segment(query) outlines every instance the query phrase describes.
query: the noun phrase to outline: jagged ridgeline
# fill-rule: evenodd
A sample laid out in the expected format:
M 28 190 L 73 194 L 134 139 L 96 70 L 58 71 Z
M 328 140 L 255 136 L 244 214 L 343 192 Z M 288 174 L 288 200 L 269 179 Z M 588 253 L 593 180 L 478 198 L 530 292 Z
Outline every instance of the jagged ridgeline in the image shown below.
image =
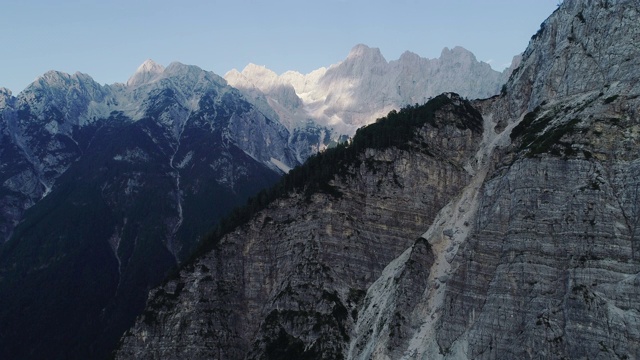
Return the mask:
M 482 132 L 482 115 L 470 103 L 454 93 L 444 93 L 433 98 L 424 104 L 407 105 L 398 111 L 393 110 L 385 117 L 378 119 L 373 123 L 357 130 L 354 138 L 312 156 L 303 164 L 293 169 L 287 174 L 273 187 L 260 191 L 258 195 L 249 199 L 247 205 L 235 209 L 230 216 L 224 218 L 216 228 L 204 238 L 201 247 L 194 252 L 194 257 L 185 264 L 192 264 L 194 259 L 212 249 L 221 237 L 240 225 L 250 220 L 252 216 L 276 199 L 292 192 L 303 193 L 307 199 L 316 192 L 322 192 L 337 197 L 341 197 L 341 191 L 330 183 L 335 177 L 357 176 L 352 170 L 364 162 L 369 169 L 375 169 L 374 160 L 363 155 L 367 149 L 381 150 L 392 147 L 408 151 L 412 149 L 435 157 L 439 150 L 415 135 L 426 123 L 437 128 L 445 125 L 442 120 L 435 117 L 436 112 L 444 108 L 456 119 L 455 126 L 462 130 L 467 129 L 480 133 Z

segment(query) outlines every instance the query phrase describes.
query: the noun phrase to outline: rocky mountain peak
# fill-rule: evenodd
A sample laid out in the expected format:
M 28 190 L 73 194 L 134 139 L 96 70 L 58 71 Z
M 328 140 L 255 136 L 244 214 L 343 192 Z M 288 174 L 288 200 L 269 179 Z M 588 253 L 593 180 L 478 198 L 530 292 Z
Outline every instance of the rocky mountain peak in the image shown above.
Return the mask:
M 422 59 L 419 55 L 410 51 L 406 51 L 400 55 L 399 61 L 404 64 L 418 64 Z
M 633 0 L 591 2 L 586 0 L 570 0 L 564 2 L 549 18 L 542 23 L 537 33 L 533 35 L 520 65 L 506 86 L 514 107 L 520 111 L 533 109 L 547 99 L 570 96 L 587 91 L 598 90 L 618 83 L 628 87 L 634 87 L 637 92 L 640 63 L 635 44 L 640 36 L 640 29 L 636 24 L 640 10 L 640 4 Z
M 8 105 L 7 104 L 12 97 L 12 93 L 9 89 L 2 87 L 0 87 L 0 109 L 4 108 Z
M 60 71 L 48 71 L 29 85 L 17 96 L 19 104 L 28 104 L 36 112 L 44 116 L 52 112 L 60 112 L 67 123 L 78 125 L 87 123 L 97 116 L 102 116 L 110 112 L 107 102 L 111 103 L 113 96 L 112 89 L 108 86 L 99 85 L 91 76 L 78 72 L 71 75 Z
M 131 76 L 127 82 L 127 86 L 134 86 L 143 84 L 150 81 L 154 78 L 163 73 L 164 69 L 162 65 L 158 64 L 151 59 L 148 59 L 138 67 L 135 73 Z
M 180 86 L 185 92 L 189 92 L 189 86 L 195 89 L 206 87 L 215 84 L 215 86 L 227 86 L 227 82 L 221 77 L 213 72 L 207 71 L 195 65 L 186 65 L 179 62 L 172 62 L 164 71 L 163 75 L 170 78 Z
M 250 63 L 240 72 L 235 69 L 229 72 L 225 76 L 226 79 L 233 87 L 246 88 L 254 86 L 266 93 L 270 92 L 273 89 L 280 86 L 287 86 L 291 88 L 292 86 L 285 81 L 279 78 L 279 76 L 273 71 L 263 66 Z M 291 89 L 294 95 L 295 97 L 295 91 Z
M 148 59 L 144 62 L 143 62 L 137 70 L 139 72 L 144 72 L 161 73 L 164 69 L 164 67 L 153 60 L 152 59 Z
M 370 47 L 364 44 L 358 44 L 353 47 L 347 57 L 347 61 L 353 59 L 369 60 L 370 59 L 375 61 L 373 62 L 386 62 L 386 61 L 381 52 L 379 48 Z
M 451 49 L 446 47 L 441 51 L 440 60 L 445 61 L 453 60 L 456 61 L 462 61 L 464 60 L 470 62 L 476 62 L 477 60 L 474 54 L 470 51 L 460 46 L 456 46 Z
M 354 46 L 345 60 L 335 68 L 348 68 L 357 71 L 365 67 L 378 66 L 383 66 L 387 65 L 387 61 L 382 54 L 379 48 L 372 48 L 362 44 Z
M 71 75 L 61 71 L 50 70 L 39 77 L 25 89 L 27 91 L 34 88 L 64 88 L 71 85 L 86 85 L 95 83 L 92 77 L 86 74 L 79 72 L 77 72 Z
M 450 91 L 472 98 L 488 97 L 497 94 L 506 80 L 505 75 L 491 69 L 488 64 L 479 62 L 472 53 L 460 47 L 444 51 L 443 59 L 426 59 L 408 51 L 402 54 L 399 60 L 387 61 L 378 49 L 362 44 L 354 46 L 344 61 L 325 68 L 321 68 L 305 75 L 292 71 L 277 76 L 273 71 L 250 63 L 241 73 L 234 69 L 224 76 L 231 85 L 239 88 L 256 103 L 268 103 L 276 109 L 281 121 L 291 128 L 307 123 L 310 118 L 322 126 L 332 129 L 335 138 L 342 135 L 352 135 L 358 127 L 365 125 L 393 109 L 397 109 L 407 104 L 424 103 L 430 97 Z
M 195 65 L 190 65 L 184 64 L 180 62 L 174 61 L 169 64 L 165 70 L 166 73 L 170 75 L 177 74 L 198 74 L 204 71 L 203 69 Z
M 249 76 L 257 76 L 264 77 L 268 79 L 274 79 L 279 76 L 273 71 L 269 69 L 262 65 L 263 66 L 250 63 L 242 70 L 242 74 Z
M 446 47 L 442 50 L 440 58 L 437 59 L 441 67 L 451 67 L 465 69 L 477 74 L 489 74 L 493 71 L 488 63 L 482 61 L 478 61 L 475 55 L 464 47 L 457 46 L 451 49 Z M 458 75 L 459 71 L 453 71 L 459 76 L 463 74 Z M 462 79 L 458 79 L 460 82 Z

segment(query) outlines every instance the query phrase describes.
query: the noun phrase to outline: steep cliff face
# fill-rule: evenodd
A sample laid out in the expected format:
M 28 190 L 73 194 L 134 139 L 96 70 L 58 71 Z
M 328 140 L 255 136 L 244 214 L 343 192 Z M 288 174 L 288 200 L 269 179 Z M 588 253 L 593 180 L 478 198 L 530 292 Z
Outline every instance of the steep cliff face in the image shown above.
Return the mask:
M 469 182 L 471 175 L 464 169 L 472 162 L 481 139 L 482 121 L 463 100 L 454 95 L 442 96 L 446 104 L 435 112 L 435 120 L 418 129 L 401 150 L 397 147 L 363 151 L 333 183 L 332 195 L 320 192 L 308 197 L 300 193 L 293 193 L 274 202 L 254 217 L 252 221 L 224 237 L 211 252 L 164 286 L 151 294 L 147 309 L 132 331 L 124 338 L 119 357 L 166 358 L 194 357 L 261 358 L 281 355 L 332 358 L 344 356 L 353 326 L 358 317 L 358 307 L 367 288 L 379 275 L 382 268 L 412 243 L 432 221 L 438 210 Z M 413 246 L 412 258 L 427 259 L 434 257 L 427 243 Z
M 391 265 L 370 289 L 367 298 L 373 302 L 361 316 L 356 328 L 358 341 L 351 343 L 349 356 L 353 358 L 537 358 L 635 358 L 639 356 L 638 276 L 640 265 L 637 253 L 638 124 L 638 48 L 626 45 L 638 38 L 638 6 L 637 2 L 599 3 L 583 1 L 565 1 L 533 38 L 520 67 L 514 73 L 503 96 L 478 103 L 486 119 L 492 119 L 495 126 L 485 126 L 485 137 L 502 146 L 487 148 L 489 167 L 480 187 L 470 186 L 463 191 L 459 199 L 474 198 L 472 213 L 455 212 L 456 206 L 443 208 L 439 220 L 423 236 L 435 248 L 448 248 L 430 269 L 428 284 L 420 295 L 385 293 L 381 296 L 379 286 L 397 273 Z M 366 326 L 405 302 L 413 304 L 401 328 L 411 331 L 407 342 L 398 346 L 389 341 L 390 331 L 369 335 Z M 471 224 L 471 231 L 465 232 L 459 225 L 464 219 Z M 625 28 L 615 34 L 610 28 Z
M 524 54 L 521 66 L 513 73 L 511 81 L 506 86 L 509 100 L 507 103 L 515 120 L 522 112 L 530 111 L 543 102 L 596 90 L 601 91 L 622 82 L 631 88 L 614 90 L 620 93 L 638 88 L 632 81 L 637 75 L 637 42 L 640 31 L 634 22 L 637 18 L 637 5 L 631 1 L 614 2 L 610 1 L 599 1 L 593 4 L 582 1 L 565 1 L 541 26 L 538 32 L 532 36 L 530 43 Z
M 361 165 L 349 167 L 348 176 L 336 176 L 331 184 L 340 191 L 340 198 L 317 192 L 307 200 L 300 192 L 279 199 L 217 243 L 216 247 L 173 280 L 153 291 L 144 314 L 122 340 L 118 358 L 149 357 L 288 358 L 412 359 L 611 358 L 640 358 L 640 261 L 638 244 L 640 170 L 639 65 L 640 7 L 636 1 L 605 1 L 567 0 L 543 23 L 500 96 L 472 102 L 482 116 L 482 134 L 459 124 L 465 113 L 458 107 L 443 108 L 436 114 L 442 125 L 426 124 L 410 147 L 399 146 L 362 152 Z

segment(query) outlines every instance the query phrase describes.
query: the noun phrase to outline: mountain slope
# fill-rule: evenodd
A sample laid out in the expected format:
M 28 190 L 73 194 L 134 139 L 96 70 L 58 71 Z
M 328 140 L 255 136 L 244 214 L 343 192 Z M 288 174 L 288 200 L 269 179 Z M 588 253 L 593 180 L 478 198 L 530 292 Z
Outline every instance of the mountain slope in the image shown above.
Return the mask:
M 512 144 L 495 148 L 489 170 L 480 188 L 468 187 L 459 198 L 471 205 L 471 212 L 457 212 L 455 203 L 441 212 L 442 222 L 423 235 L 435 248 L 453 250 L 441 253 L 440 266 L 433 266 L 425 291 L 417 296 L 390 291 L 380 295 L 379 287 L 396 273 L 390 266 L 367 295 L 367 311 L 358 327 L 364 330 L 368 323 L 394 311 L 399 304 L 412 304 L 400 328 L 411 332 L 403 344 L 390 343 L 391 333 L 388 329 L 372 336 L 358 330 L 358 341 L 352 343 L 349 356 L 353 358 L 381 357 L 385 354 L 399 358 L 589 358 L 638 357 L 638 290 L 637 283 L 640 263 L 635 255 L 636 197 L 638 163 L 636 133 L 638 117 L 634 110 L 638 105 L 637 49 L 622 45 L 638 35 L 638 5 L 632 1 L 609 4 L 566 0 L 533 37 L 520 66 L 507 84 L 505 96 L 484 102 L 482 114 L 496 124 L 497 133 L 487 137 L 494 144 Z M 460 225 L 464 220 L 472 224 L 472 231 L 465 231 Z M 616 69 L 602 76 L 603 69 Z M 613 32 L 616 25 L 626 30 Z
M 120 355 L 126 357 L 172 358 L 221 356 L 225 358 L 263 357 L 291 341 L 291 357 L 303 356 L 298 344 L 316 344 L 304 352 L 305 356 L 339 357 L 345 351 L 344 342 L 357 316 L 357 307 L 365 291 L 385 265 L 412 243 L 432 220 L 436 213 L 471 178 L 464 168 L 473 157 L 481 137 L 482 124 L 478 113 L 456 95 L 442 95 L 425 106 L 401 112 L 359 131 L 350 147 L 340 147 L 316 157 L 320 160 L 329 156 L 335 159 L 317 168 L 338 176 L 325 187 L 329 192 L 315 192 L 308 195 L 301 189 L 275 201 L 255 216 L 253 221 L 222 238 L 211 252 L 174 280 L 152 293 L 145 313 L 135 327 L 134 334 L 125 338 Z M 410 133 L 389 138 L 387 127 L 407 129 Z M 414 118 L 417 125 L 406 127 L 398 123 Z M 387 147 L 387 141 L 404 146 L 402 151 Z M 289 174 L 283 181 L 292 182 L 295 174 Z M 304 166 L 313 166 L 314 158 Z
M 84 74 L 47 73 L 15 98 L 5 95 L 3 113 L 3 160 L 6 164 L 3 203 L 9 205 L 2 209 L 15 217 L 6 217 L 5 235 L 9 238 L 0 248 L 0 358 L 104 358 L 144 305 L 148 290 L 163 280 L 167 273 L 193 251 L 201 236 L 234 208 L 262 189 L 275 183 L 282 173 L 279 167 L 293 167 L 298 163 L 288 145 L 289 133 L 282 125 L 265 117 L 221 78 L 196 67 L 174 63 L 165 68 L 146 61 L 125 85 L 100 86 Z
M 397 142 L 381 131 L 395 115 L 362 130 L 347 149 L 358 153 L 360 162 L 349 163 L 345 172 L 329 173 L 329 186 L 308 196 L 295 191 L 275 201 L 216 243 L 213 249 L 168 283 L 153 291 L 144 314 L 122 340 L 117 358 L 149 357 L 290 358 L 410 359 L 421 358 L 639 358 L 640 264 L 637 246 L 639 167 L 638 151 L 640 91 L 637 40 L 640 30 L 640 8 L 636 1 L 602 2 L 567 0 L 542 24 L 501 95 L 469 104 L 457 98 L 454 106 L 436 107 L 435 122 L 421 122 L 406 142 Z M 414 124 L 416 117 L 409 114 L 401 123 Z

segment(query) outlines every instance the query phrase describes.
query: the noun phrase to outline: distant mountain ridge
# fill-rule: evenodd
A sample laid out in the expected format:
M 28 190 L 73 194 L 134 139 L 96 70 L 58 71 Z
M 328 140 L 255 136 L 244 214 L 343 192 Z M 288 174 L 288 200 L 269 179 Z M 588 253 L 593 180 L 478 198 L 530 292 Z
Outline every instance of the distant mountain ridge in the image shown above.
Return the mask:
M 264 67 L 249 63 L 242 71 L 231 70 L 224 76 L 229 84 L 241 90 L 257 101 L 266 102 L 272 107 L 286 126 L 293 127 L 307 119 L 312 119 L 322 126 L 332 129 L 334 135 L 353 135 L 356 129 L 371 122 L 375 119 L 403 106 L 424 103 L 430 98 L 444 92 L 454 92 L 471 99 L 488 97 L 498 94 L 502 86 L 519 63 L 520 56 L 514 57 L 512 65 L 502 72 L 495 71 L 486 63 L 478 61 L 470 51 L 458 46 L 451 49 L 444 48 L 438 59 L 427 59 L 406 50 L 398 60 L 388 62 L 378 49 L 359 44 L 352 49 L 344 61 L 325 68 L 321 68 L 304 75 L 298 72 L 288 71 L 280 75 Z

